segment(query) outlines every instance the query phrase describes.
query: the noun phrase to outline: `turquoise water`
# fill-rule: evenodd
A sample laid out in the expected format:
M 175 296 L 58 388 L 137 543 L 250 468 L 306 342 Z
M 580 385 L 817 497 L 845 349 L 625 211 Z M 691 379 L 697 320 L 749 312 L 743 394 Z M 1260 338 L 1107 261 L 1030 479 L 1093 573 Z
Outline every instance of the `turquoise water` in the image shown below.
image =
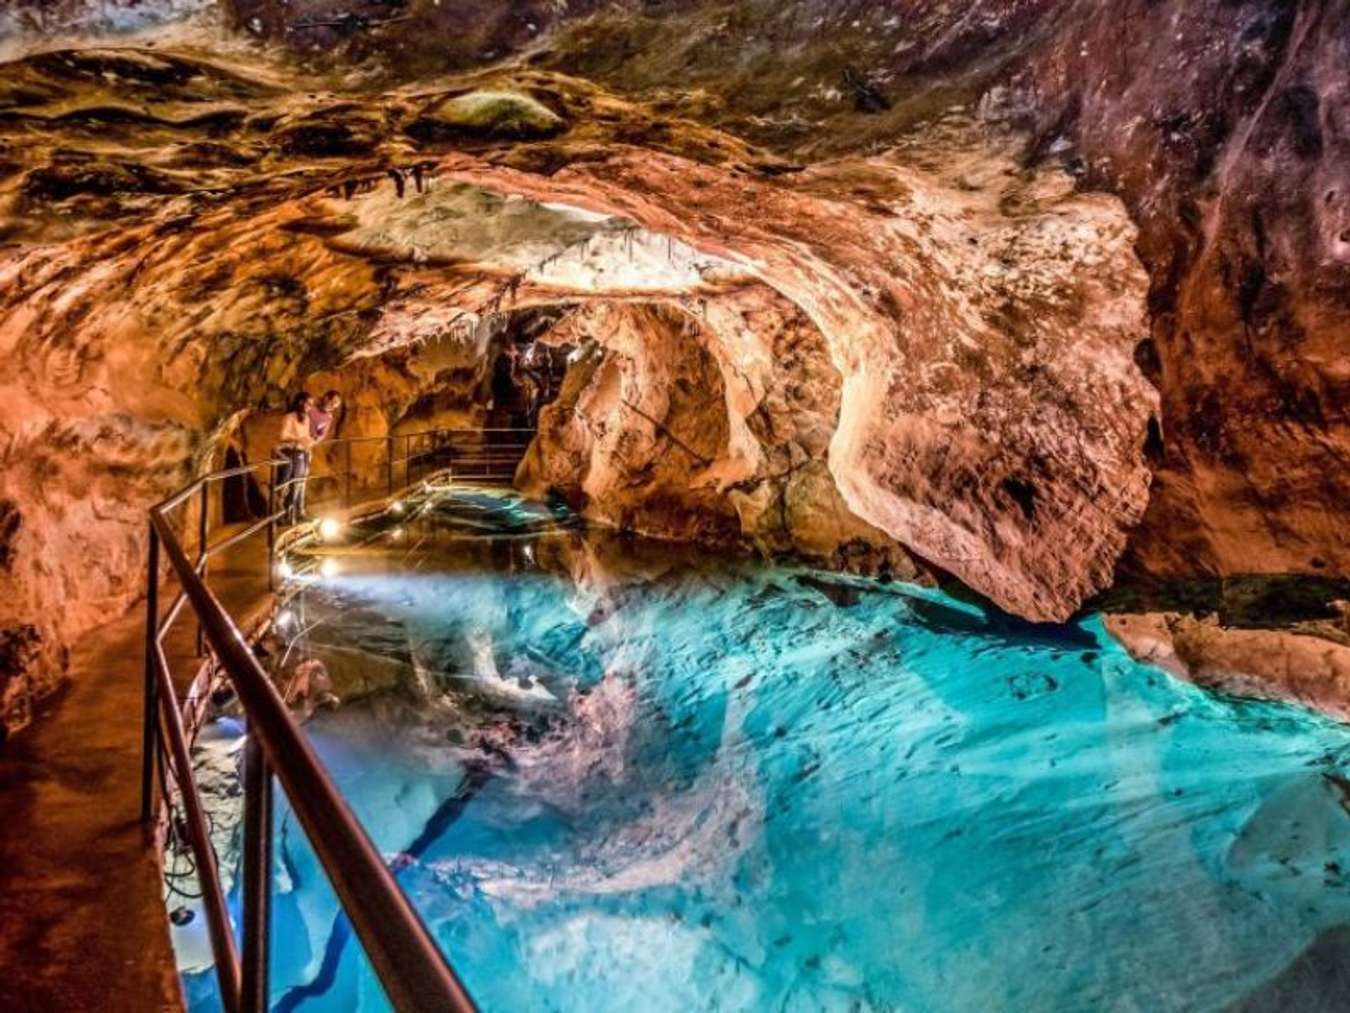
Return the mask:
M 359 815 L 484 1010 L 1207 1010 L 1275 1001 L 1265 984 L 1278 977 L 1284 1000 L 1326 1001 L 1336 983 L 1288 967 L 1321 936 L 1350 920 L 1350 818 L 1342 775 L 1350 761 L 1347 729 L 1292 707 L 1221 699 L 1133 662 L 1092 617 L 1067 627 L 1032 627 L 932 591 L 663 547 L 587 532 L 515 499 L 466 492 L 350 535 L 330 551 L 327 577 L 293 582 L 290 656 L 323 659 L 344 705 L 317 712 L 305 727 Z M 385 1009 L 383 996 L 290 812 L 278 814 L 273 981 L 277 1010 Z M 209 973 L 185 976 L 196 1008 L 211 1006 Z

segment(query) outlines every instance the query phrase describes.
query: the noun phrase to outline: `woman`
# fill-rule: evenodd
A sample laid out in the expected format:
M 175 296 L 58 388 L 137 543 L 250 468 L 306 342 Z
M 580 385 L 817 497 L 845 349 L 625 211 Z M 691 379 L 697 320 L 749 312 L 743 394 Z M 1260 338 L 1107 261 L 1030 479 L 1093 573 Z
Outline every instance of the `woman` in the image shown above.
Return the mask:
M 301 391 L 294 396 L 282 423 L 277 449 L 283 464 L 278 468 L 277 488 L 281 490 L 281 508 L 285 513 L 287 522 L 293 524 L 305 519 L 305 481 L 309 473 L 311 449 L 315 441 L 310 429 L 310 413 L 314 406 L 314 399 L 307 391 Z
M 335 390 L 329 390 L 324 395 L 318 406 L 309 410 L 310 433 L 316 443 L 325 439 L 333 428 L 336 414 L 341 407 L 342 401 L 340 393 Z

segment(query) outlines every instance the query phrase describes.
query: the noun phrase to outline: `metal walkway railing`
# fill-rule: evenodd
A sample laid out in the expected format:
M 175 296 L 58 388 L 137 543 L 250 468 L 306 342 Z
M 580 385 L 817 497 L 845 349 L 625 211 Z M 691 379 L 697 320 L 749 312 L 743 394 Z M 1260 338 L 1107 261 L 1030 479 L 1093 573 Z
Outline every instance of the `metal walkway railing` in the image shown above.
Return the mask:
M 247 540 L 265 536 L 268 589 L 272 587 L 277 526 L 284 516 L 278 496 L 291 484 L 275 482 L 284 462 L 270 461 L 205 475 L 151 509 L 149 530 L 142 805 L 141 819 L 147 826 L 157 819 L 175 790 L 183 813 L 183 833 L 194 858 L 223 1006 L 227 1012 L 261 1013 L 269 1007 L 269 975 L 273 778 L 280 784 L 392 1004 L 400 1010 L 475 1010 L 472 1000 L 322 764 L 240 630 L 209 586 L 209 560 Z M 304 479 L 313 485 L 338 485 L 342 506 L 351 510 L 356 470 L 381 478 L 387 498 L 435 473 L 456 472 L 462 460 L 469 477 L 503 477 L 505 458 L 515 454 L 527 431 L 435 430 L 423 433 L 334 441 L 320 445 L 319 453 L 343 465 Z M 247 724 L 243 774 L 242 959 L 235 940 L 203 800 L 194 777 L 190 746 L 210 695 L 212 671 L 224 674 L 242 707 Z M 268 515 L 211 543 L 211 492 L 227 479 L 268 474 Z M 197 616 L 197 655 L 210 655 L 205 683 L 195 679 L 184 707 L 177 698 L 164 639 L 188 608 Z M 174 514 L 195 499 L 199 510 L 196 558 L 191 558 L 180 541 Z M 165 560 L 181 588 L 164 615 L 160 614 L 161 566 Z M 467 451 L 478 445 L 511 445 L 509 453 Z

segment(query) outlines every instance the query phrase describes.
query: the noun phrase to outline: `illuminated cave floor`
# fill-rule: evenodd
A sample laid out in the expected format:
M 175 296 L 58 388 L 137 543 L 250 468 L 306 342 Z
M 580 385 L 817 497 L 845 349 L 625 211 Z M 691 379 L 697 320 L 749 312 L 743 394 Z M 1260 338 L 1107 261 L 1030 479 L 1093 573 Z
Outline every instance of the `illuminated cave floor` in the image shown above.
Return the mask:
M 1247 1000 L 1250 1008 L 1336 1008 L 1338 948 L 1350 917 L 1350 735 L 1344 727 L 1288 706 L 1223 700 L 1130 660 L 1091 617 L 1068 627 L 1031 627 L 931 591 L 634 542 L 556 522 L 542 506 L 464 491 L 400 519 L 351 532 L 321 580 L 299 580 L 287 614 L 296 652 L 325 660 L 345 704 L 313 717 L 306 729 L 381 849 L 402 867 L 399 878 L 484 1010 L 1214 1010 Z M 385 1000 L 292 816 L 278 813 L 273 983 L 277 1010 L 376 1010 Z M 177 936 L 192 1007 L 213 1007 L 199 917 Z

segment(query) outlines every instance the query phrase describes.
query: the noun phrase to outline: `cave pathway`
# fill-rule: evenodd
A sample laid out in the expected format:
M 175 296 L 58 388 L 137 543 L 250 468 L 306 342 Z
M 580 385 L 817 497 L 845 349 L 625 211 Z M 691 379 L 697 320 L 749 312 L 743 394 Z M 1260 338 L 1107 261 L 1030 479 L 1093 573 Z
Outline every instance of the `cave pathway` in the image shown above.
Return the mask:
M 25 916 L 0 918 L 0 1004 L 6 1011 L 91 1010 L 126 1013 L 183 1008 L 175 957 L 171 947 L 158 850 L 139 823 L 145 624 L 142 602 L 82 639 L 72 653 L 69 688 L 31 728 L 6 744 L 0 780 L 0 905 Z M 218 556 L 211 570 L 211 588 L 246 629 L 268 603 L 264 541 L 252 538 Z M 181 692 L 196 667 L 195 624 L 180 621 L 165 640 L 165 650 Z

